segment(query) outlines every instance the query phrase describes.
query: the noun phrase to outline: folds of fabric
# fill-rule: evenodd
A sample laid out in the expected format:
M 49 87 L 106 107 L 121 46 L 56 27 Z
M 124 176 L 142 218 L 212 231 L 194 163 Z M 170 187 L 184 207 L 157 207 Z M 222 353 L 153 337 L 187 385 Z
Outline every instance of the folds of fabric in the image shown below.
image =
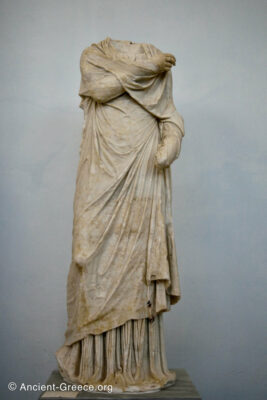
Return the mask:
M 132 320 L 128 321 L 120 327 L 112 329 L 99 335 L 87 335 L 86 337 L 70 346 L 63 346 L 58 350 L 57 355 L 60 371 L 66 381 L 83 384 L 101 385 L 113 385 L 113 391 L 134 391 L 136 388 L 139 391 L 146 391 L 160 388 L 169 383 L 175 380 L 175 373 L 168 370 L 166 361 L 163 332 L 162 319 L 162 315 L 158 314 L 153 322 L 146 319 Z
M 81 105 L 84 111 L 84 126 L 76 184 L 74 207 L 72 261 L 68 277 L 67 294 L 68 322 L 65 345 L 69 346 L 91 335 L 99 335 L 123 325 L 129 321 L 155 317 L 159 313 L 170 310 L 170 305 L 176 303 L 180 297 L 180 292 L 171 211 L 171 183 L 170 168 L 160 169 L 155 166 L 155 155 L 159 145 L 164 127 L 174 135 L 183 136 L 183 120 L 173 106 L 171 73 L 158 74 L 152 61 L 155 54 L 159 51 L 153 45 L 142 45 L 131 59 L 126 52 L 122 55 L 112 44 L 112 40 L 108 39 L 91 46 L 83 52 L 81 59 L 82 80 L 80 89 Z
M 175 125 L 183 136 L 184 134 L 184 126 L 183 119 L 174 106 L 172 92 L 172 76 L 171 71 L 159 74 L 151 58 L 160 52 L 156 47 L 150 44 L 142 44 L 142 50 L 145 52 L 138 55 L 134 60 L 129 57 L 123 57 L 112 45 L 110 38 L 107 39 L 84 50 L 81 57 L 81 84 L 79 93 L 83 101 L 86 96 L 92 96 L 92 86 L 95 94 L 98 92 L 103 94 L 103 87 L 107 87 L 106 83 L 109 78 L 112 80 L 112 86 L 116 86 L 119 93 L 121 93 L 121 87 L 139 104 L 162 122 L 167 121 Z M 108 91 L 106 88 L 106 96 L 102 96 L 102 102 L 109 98 Z M 117 81 L 113 80 L 115 75 Z

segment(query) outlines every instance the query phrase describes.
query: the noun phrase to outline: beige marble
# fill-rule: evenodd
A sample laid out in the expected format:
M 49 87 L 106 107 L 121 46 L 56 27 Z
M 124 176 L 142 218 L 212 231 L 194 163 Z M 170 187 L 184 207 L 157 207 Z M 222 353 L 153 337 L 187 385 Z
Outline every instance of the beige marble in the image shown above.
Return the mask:
M 175 377 L 167 368 L 163 340 L 162 314 L 180 299 L 179 281 L 171 211 L 171 184 L 170 165 L 179 156 L 184 129 L 183 120 L 173 104 L 171 67 L 175 64 L 175 57 L 168 53 L 163 53 L 153 45 L 112 39 L 108 38 L 85 49 L 81 56 L 81 68 L 80 105 L 84 112 L 84 125 L 77 176 L 74 206 L 72 259 L 68 276 L 67 293 L 68 323 L 65 343 L 56 353 L 62 375 L 71 382 L 103 382 L 111 384 L 119 391 L 141 391 L 157 389 L 173 381 Z

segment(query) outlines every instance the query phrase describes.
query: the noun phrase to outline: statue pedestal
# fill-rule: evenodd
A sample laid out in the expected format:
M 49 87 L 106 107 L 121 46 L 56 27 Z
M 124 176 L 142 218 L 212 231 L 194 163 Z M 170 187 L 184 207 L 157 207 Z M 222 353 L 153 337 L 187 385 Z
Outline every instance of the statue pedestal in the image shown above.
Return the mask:
M 70 385 L 69 383 L 65 382 L 57 370 L 52 372 L 46 384 L 53 386 L 53 391 L 44 391 L 39 398 L 41 400 L 47 399 L 51 400 L 68 399 L 82 399 L 86 400 L 97 399 L 122 399 L 135 400 L 137 399 L 142 400 L 149 399 L 158 400 L 162 399 L 171 400 L 202 400 L 185 369 L 175 369 L 177 378 L 174 385 L 171 386 L 156 392 L 144 393 L 110 393 L 107 391 L 69 391 L 65 390 L 66 385 Z

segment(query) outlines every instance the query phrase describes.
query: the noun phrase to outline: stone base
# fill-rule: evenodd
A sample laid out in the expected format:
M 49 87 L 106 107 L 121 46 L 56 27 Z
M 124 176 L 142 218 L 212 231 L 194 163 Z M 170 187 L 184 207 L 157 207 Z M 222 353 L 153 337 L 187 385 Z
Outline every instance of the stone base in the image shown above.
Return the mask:
M 122 394 L 114 393 L 109 393 L 107 387 L 106 391 L 63 391 L 59 389 L 60 385 L 65 382 L 58 371 L 56 370 L 52 372 L 46 384 L 47 385 L 52 385 L 57 390 L 43 392 L 39 399 L 41 400 L 46 399 L 52 400 L 67 399 L 102 399 L 106 400 L 110 398 L 115 399 L 141 400 L 148 399 L 158 400 L 162 399 L 173 400 L 201 400 L 200 396 L 187 373 L 184 369 L 175 369 L 177 379 L 174 384 L 159 391 L 147 393 L 120 393 Z M 65 384 L 69 386 L 69 383 Z

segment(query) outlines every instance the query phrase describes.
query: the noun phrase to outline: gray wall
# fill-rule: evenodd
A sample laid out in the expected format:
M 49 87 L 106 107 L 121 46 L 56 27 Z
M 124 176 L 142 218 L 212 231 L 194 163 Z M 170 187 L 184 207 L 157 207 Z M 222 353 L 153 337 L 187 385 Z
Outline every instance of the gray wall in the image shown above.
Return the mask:
M 165 318 L 168 360 L 170 367 L 186 368 L 204 398 L 208 400 L 264 399 L 263 382 L 265 344 L 263 333 L 264 309 L 264 269 L 266 258 L 266 226 L 264 204 L 267 194 L 264 151 L 266 144 L 265 112 L 266 68 L 266 1 L 158 0 L 69 1 L 5 0 L 0 5 L 1 75 L 1 146 L 0 151 L 1 179 L 1 307 L 3 318 L 1 325 L 1 379 L 4 392 L 8 381 L 44 384 L 51 370 L 56 367 L 54 352 L 62 344 L 66 323 L 65 288 L 71 253 L 72 205 L 83 115 L 78 107 L 79 59 L 81 51 L 90 44 L 106 37 L 152 43 L 164 51 L 175 53 L 178 65 L 173 70 L 175 104 L 185 120 L 186 132 L 181 157 L 173 166 L 173 211 L 183 299 Z M 9 393 L 4 398 L 17 399 L 36 399 L 37 393 Z

